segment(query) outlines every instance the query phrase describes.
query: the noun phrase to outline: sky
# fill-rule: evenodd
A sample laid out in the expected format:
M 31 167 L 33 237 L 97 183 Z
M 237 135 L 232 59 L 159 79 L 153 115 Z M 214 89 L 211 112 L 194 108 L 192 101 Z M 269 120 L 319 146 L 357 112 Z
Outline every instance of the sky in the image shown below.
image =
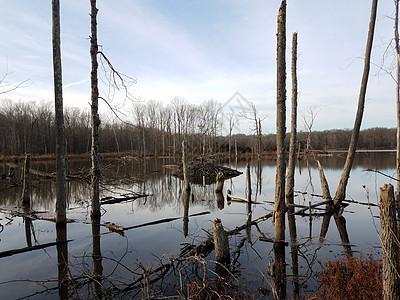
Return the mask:
M 176 96 L 196 105 L 213 98 L 229 109 L 237 107 L 237 95 L 254 104 L 263 123 L 263 133 L 274 133 L 276 120 L 276 22 L 280 1 L 276 0 L 145 0 L 98 0 L 98 44 L 117 70 L 131 78 L 130 94 L 138 101 L 157 100 L 167 104 Z M 287 0 L 287 128 L 290 129 L 290 114 L 291 84 L 290 69 L 292 32 L 298 32 L 298 65 L 299 113 L 298 128 L 304 129 L 302 118 L 309 118 L 310 109 L 316 113 L 313 129 L 320 130 L 352 128 L 357 107 L 371 7 L 371 0 L 301 1 Z M 1 92 L 25 81 L 22 87 L 0 96 L 0 100 L 54 102 L 52 69 L 51 12 L 51 1 L 35 0 L 0 0 L 0 76 L 8 73 L 0 88 Z M 61 1 L 61 37 L 63 76 L 63 97 L 65 106 L 89 109 L 90 93 L 90 1 L 78 0 Z M 395 82 L 387 72 L 393 71 L 394 59 L 392 43 L 393 29 L 394 1 L 379 1 L 378 11 L 366 105 L 362 128 L 381 127 L 396 127 Z M 129 117 L 133 105 L 117 92 L 111 102 Z M 251 124 L 242 123 L 238 130 L 249 134 Z M 100 92 L 103 97 L 110 96 L 107 86 L 103 84 Z M 109 113 L 107 105 L 101 103 L 102 113 Z M 100 69 L 100 77 L 105 78 Z

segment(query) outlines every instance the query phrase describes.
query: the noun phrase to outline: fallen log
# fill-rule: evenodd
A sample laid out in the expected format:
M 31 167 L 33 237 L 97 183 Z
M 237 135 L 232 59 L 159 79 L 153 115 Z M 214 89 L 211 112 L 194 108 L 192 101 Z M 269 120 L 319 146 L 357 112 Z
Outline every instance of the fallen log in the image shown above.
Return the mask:
M 227 193 L 227 201 L 232 201 L 237 202 L 248 203 L 249 201 L 247 198 L 237 197 L 239 196 L 234 196 L 232 195 L 230 190 L 228 188 Z M 251 201 L 250 199 L 250 202 L 250 203 L 255 204 L 262 204 L 261 202 Z
M 35 250 L 43 249 L 49 247 L 54 246 L 72 241 L 73 240 L 66 240 L 68 241 L 52 242 L 34 246 L 21 248 L 17 249 L 8 250 L 6 251 L 0 252 L 0 258 L 8 257 L 13 255 L 27 252 Z
M 100 204 L 103 205 L 110 204 L 114 204 L 132 200 L 135 200 L 139 198 L 146 197 L 150 196 L 150 194 L 134 194 L 134 195 L 119 197 L 105 197 L 101 199 L 100 200 Z
M 56 217 L 54 216 L 39 216 L 35 214 L 31 213 L 28 213 L 17 211 L 6 209 L 0 208 L 0 212 L 3 213 L 8 214 L 13 216 L 22 217 L 28 218 L 34 220 L 43 220 L 47 221 L 56 222 Z M 69 219 L 67 219 L 67 223 L 71 223 L 75 222 L 75 220 Z
M 297 211 L 298 212 L 293 213 L 293 215 L 298 215 L 312 208 L 313 208 L 326 204 L 330 203 L 333 200 L 326 200 L 321 202 L 320 202 L 306 207 Z

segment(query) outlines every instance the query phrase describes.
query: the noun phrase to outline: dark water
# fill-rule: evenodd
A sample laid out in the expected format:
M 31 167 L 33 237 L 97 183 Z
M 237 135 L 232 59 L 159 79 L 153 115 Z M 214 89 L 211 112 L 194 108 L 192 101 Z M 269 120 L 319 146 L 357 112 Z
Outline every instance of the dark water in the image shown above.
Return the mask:
M 0 213 L 0 252 L 65 240 L 70 242 L 22 253 L 0 257 L 0 291 L 2 300 L 29 297 L 33 299 L 66 297 L 86 299 L 143 298 L 147 297 L 187 295 L 188 280 L 202 284 L 204 269 L 209 279 L 215 277 L 216 265 L 213 251 L 204 256 L 179 256 L 186 245 L 196 245 L 207 239 L 208 234 L 212 233 L 212 221 L 219 217 L 227 231 L 247 223 L 248 209 L 247 204 L 217 200 L 214 190 L 215 186 L 192 186 L 192 195 L 185 202 L 182 181 L 170 175 L 172 171 L 162 167 L 174 162 L 168 159 L 131 160 L 105 161 L 101 196 L 119 196 L 133 192 L 151 194 L 150 196 L 127 202 L 102 206 L 101 225 L 92 225 L 90 217 L 90 191 L 87 183 L 80 181 L 68 182 L 68 217 L 77 221 L 67 225 L 67 229 L 56 229 L 55 223 Z M 323 216 L 295 216 L 297 237 L 290 237 L 288 223 L 286 227 L 288 246 L 278 253 L 274 251 L 271 243 L 261 239 L 274 237 L 273 223 L 267 220 L 229 237 L 230 250 L 234 264 L 228 280 L 234 289 L 240 285 L 240 289 L 248 294 L 272 299 L 271 285 L 285 290 L 288 296 L 312 294 L 317 288 L 316 274 L 322 261 L 328 258 L 342 257 L 348 252 L 380 255 L 378 208 L 352 203 L 343 211 L 350 243 L 343 245 L 335 223 L 332 218 L 324 243 L 319 241 Z M 395 153 L 368 152 L 357 154 L 347 190 L 347 198 L 363 202 L 378 203 L 379 189 L 385 183 L 390 183 L 391 179 L 365 169 L 378 170 L 390 176 L 395 176 Z M 273 211 L 275 167 L 275 160 L 250 161 L 253 199 L 260 203 L 251 205 L 252 221 Z M 296 170 L 296 187 L 297 195 L 294 202 L 305 206 L 323 201 L 318 195 L 322 195 L 315 161 L 299 160 Z M 55 184 L 47 180 L 33 180 L 31 211 L 39 215 L 54 216 L 55 200 Z M 337 186 L 345 159 L 344 155 L 320 158 L 333 196 Z M 0 185 L 0 208 L 15 211 L 25 211 L 19 205 L 21 187 L 10 187 L 4 180 Z M 244 175 L 225 181 L 224 191 L 229 188 L 235 196 L 246 197 L 245 161 L 232 164 Z M 82 171 L 85 175 L 89 161 L 71 161 L 69 167 L 70 172 Z M 111 231 L 103 225 L 109 222 L 126 227 L 140 226 L 124 231 L 123 235 Z M 278 261 L 282 262 L 286 276 L 271 276 L 272 265 Z M 47 172 L 54 172 L 54 165 L 50 163 L 33 163 L 32 168 Z M 158 219 L 166 222 L 150 225 L 145 225 Z M 3 174 L 7 168 L 3 165 L 0 169 Z M 322 212 L 315 208 L 314 213 Z

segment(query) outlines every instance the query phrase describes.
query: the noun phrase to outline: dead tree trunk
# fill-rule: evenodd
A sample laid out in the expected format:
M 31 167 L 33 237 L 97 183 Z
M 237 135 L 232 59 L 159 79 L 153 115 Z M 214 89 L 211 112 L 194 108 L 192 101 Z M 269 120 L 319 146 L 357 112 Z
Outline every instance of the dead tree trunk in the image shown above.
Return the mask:
M 184 180 L 185 190 L 186 192 L 190 192 L 190 187 L 188 170 L 188 166 L 187 151 L 187 146 L 186 141 L 183 141 L 182 144 L 182 158 L 183 170 Z
M 289 204 L 293 204 L 294 194 L 294 177 L 296 157 L 296 143 L 297 121 L 297 59 L 297 32 L 294 32 L 292 38 L 292 64 L 291 68 L 292 82 L 292 100 L 291 123 L 291 133 L 289 149 L 289 155 L 288 170 L 286 188 L 286 202 Z
M 96 7 L 96 0 L 91 0 L 91 34 L 90 41 L 91 45 L 90 49 L 91 63 L 91 139 L 92 137 L 91 156 L 92 163 L 91 172 L 91 194 L 92 208 L 91 213 L 92 217 L 96 217 L 100 215 L 100 194 L 99 190 L 100 180 L 100 164 L 99 141 L 99 132 L 100 120 L 98 112 L 98 100 L 99 96 L 98 85 L 98 63 L 97 56 L 98 52 L 97 35 L 97 14 L 98 10 Z
M 381 200 L 380 205 L 381 232 L 382 248 L 382 253 L 383 267 L 382 271 L 383 289 L 383 299 L 400 299 L 399 286 L 399 271 L 398 248 L 396 244 L 397 228 L 396 219 L 395 202 L 393 186 L 385 184 L 380 190 L 380 196 Z
M 216 261 L 222 264 L 229 264 L 230 260 L 230 256 L 229 245 L 228 236 L 224 229 L 223 228 L 222 223 L 220 219 L 215 219 L 213 222 L 213 235 L 214 243 L 215 255 Z
M 396 201 L 396 206 L 399 217 L 400 215 L 400 50 L 399 33 L 398 29 L 399 21 L 399 1 L 397 0 L 395 2 L 395 27 L 394 25 L 395 33 L 394 31 L 395 42 L 397 67 L 396 82 L 396 97 L 397 119 L 397 131 L 396 138 L 397 142 L 396 155 L 397 182 Z
M 62 86 L 62 72 L 61 57 L 60 34 L 60 9 L 59 0 L 52 0 L 52 33 L 53 55 L 54 90 L 55 100 L 55 110 L 56 132 L 56 171 L 57 175 L 56 210 L 56 224 L 61 225 L 66 223 L 66 172 L 65 151 L 64 128 L 63 103 Z
M 24 173 L 23 184 L 22 201 L 23 205 L 29 205 L 30 203 L 30 165 L 31 155 L 28 153 L 25 158 Z
M 221 193 L 223 189 L 224 181 L 224 176 L 223 172 L 219 171 L 216 177 L 216 185 L 215 189 L 216 193 Z
M 277 20 L 277 83 L 277 132 L 276 134 L 277 148 L 276 184 L 275 189 L 274 217 L 275 230 L 274 235 L 275 243 L 283 241 L 285 238 L 285 176 L 286 162 L 284 141 L 286 132 L 286 81 L 286 64 L 285 60 L 286 42 L 286 1 L 283 0 L 280 7 Z
M 365 53 L 364 68 L 360 90 L 359 97 L 358 107 L 353 130 L 352 131 L 351 139 L 346 160 L 340 180 L 339 184 L 334 197 L 334 205 L 337 207 L 345 198 L 347 185 L 355 154 L 362 120 L 363 116 L 366 93 L 369 74 L 370 66 L 370 60 L 372 48 L 374 33 L 375 24 L 377 11 L 377 6 L 378 0 L 373 0 L 372 5 L 369 27 L 366 49 Z

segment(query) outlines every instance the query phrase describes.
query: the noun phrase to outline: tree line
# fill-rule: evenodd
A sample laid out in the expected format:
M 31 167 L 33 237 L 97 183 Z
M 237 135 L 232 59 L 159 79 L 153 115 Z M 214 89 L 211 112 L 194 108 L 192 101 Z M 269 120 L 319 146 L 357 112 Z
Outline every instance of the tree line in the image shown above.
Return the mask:
M 182 139 L 187 139 L 190 153 L 209 155 L 218 152 L 227 152 L 229 148 L 229 136 L 222 136 L 223 127 L 229 125 L 224 123 L 220 104 L 213 100 L 206 101 L 198 105 L 190 104 L 182 98 L 175 97 L 168 105 L 155 101 L 133 103 L 132 108 L 132 122 L 125 122 L 118 119 L 112 119 L 108 116 L 102 116 L 102 122 L 99 133 L 100 152 L 125 152 L 130 151 L 134 154 L 160 156 L 179 156 Z M 35 155 L 55 154 L 55 117 L 51 102 L 31 102 L 3 100 L 0 105 L 0 127 L 4 130 L 0 131 L 0 154 L 5 155 L 20 155 L 29 152 Z M 91 152 L 91 137 L 90 112 L 76 108 L 66 107 L 64 113 L 66 148 L 67 154 L 79 154 Z M 360 132 L 358 148 L 363 149 L 396 149 L 396 128 L 370 128 Z M 347 149 L 351 135 L 351 130 L 345 129 L 328 130 L 312 132 L 310 137 L 311 149 L 318 150 L 341 149 Z M 231 136 L 231 145 L 236 144 L 239 153 L 258 153 L 259 141 L 257 135 L 235 134 Z M 276 151 L 276 139 L 275 134 L 261 135 L 261 145 L 262 151 Z M 297 145 L 302 151 L 306 146 L 309 132 L 305 131 L 298 132 Z M 232 155 L 235 150 L 232 145 Z

